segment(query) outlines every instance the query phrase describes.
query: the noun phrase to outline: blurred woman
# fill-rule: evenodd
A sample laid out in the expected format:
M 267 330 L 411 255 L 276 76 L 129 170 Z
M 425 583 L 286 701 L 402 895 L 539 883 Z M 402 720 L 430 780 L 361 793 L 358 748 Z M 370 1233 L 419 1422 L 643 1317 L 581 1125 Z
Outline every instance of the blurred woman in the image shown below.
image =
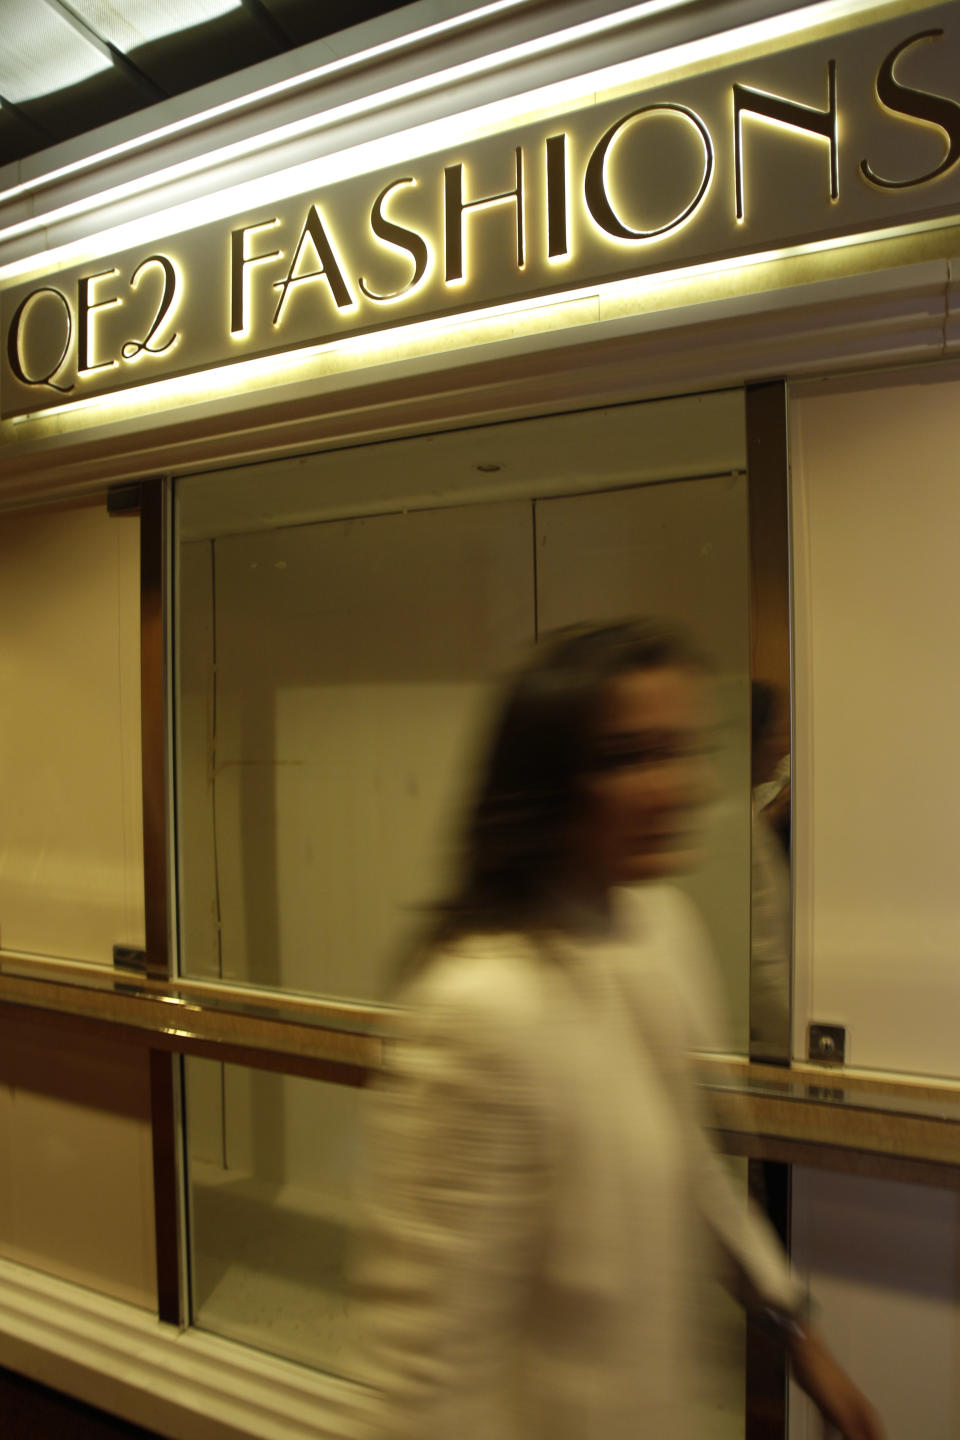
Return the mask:
M 708 942 L 693 906 L 666 881 L 698 860 L 697 814 L 712 790 L 703 668 L 682 639 L 653 624 L 627 622 L 566 633 L 539 647 L 506 696 L 465 832 L 461 883 L 419 950 L 404 986 L 405 1021 L 375 1101 L 358 1281 L 363 1377 L 371 1383 L 370 1440 L 706 1440 L 695 1419 L 697 1308 L 704 1274 L 722 1263 L 731 1285 L 789 1344 L 798 1376 L 847 1440 L 880 1440 L 874 1413 L 802 1320 L 802 1293 L 771 1230 L 735 1193 L 703 1132 L 690 1056 L 715 1031 L 717 1011 Z

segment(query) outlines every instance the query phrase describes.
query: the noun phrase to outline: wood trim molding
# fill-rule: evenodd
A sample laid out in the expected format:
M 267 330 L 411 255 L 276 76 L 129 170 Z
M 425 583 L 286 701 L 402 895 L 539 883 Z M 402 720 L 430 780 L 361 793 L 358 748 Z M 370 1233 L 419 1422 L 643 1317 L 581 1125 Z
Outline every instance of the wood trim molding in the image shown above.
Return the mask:
M 104 968 L 16 962 L 17 973 L 10 973 L 11 961 L 0 956 L 0 1007 L 17 1007 L 19 1018 L 39 1023 L 60 1023 L 95 1038 L 103 1033 L 159 1051 L 193 1055 L 348 1084 L 360 1084 L 366 1071 L 380 1067 L 382 1040 L 378 1035 L 363 1033 L 365 1021 L 372 1021 L 377 1012 L 356 1010 L 356 1030 L 343 1027 L 343 1007 L 304 1004 L 266 999 L 255 1008 L 234 995 L 215 1002 L 209 992 L 202 1001 L 194 986 L 117 978 Z
M 0 955 L 0 1007 L 14 1007 L 20 1022 L 65 1025 L 95 1041 L 104 1034 L 158 1051 L 199 1056 L 357 1087 L 382 1066 L 382 1046 L 395 1029 L 395 1011 L 266 995 L 255 1002 L 215 986 L 117 981 L 110 972 L 38 962 L 29 966 Z M 765 1066 L 737 1058 L 704 1056 L 699 1059 L 700 1080 L 721 1146 L 734 1154 L 883 1175 L 960 1188 L 960 1083 L 804 1066 Z
M 747 1157 L 960 1189 L 960 1085 L 876 1076 L 810 1065 L 787 1068 L 700 1057 L 700 1073 L 710 1125 L 722 1150 Z

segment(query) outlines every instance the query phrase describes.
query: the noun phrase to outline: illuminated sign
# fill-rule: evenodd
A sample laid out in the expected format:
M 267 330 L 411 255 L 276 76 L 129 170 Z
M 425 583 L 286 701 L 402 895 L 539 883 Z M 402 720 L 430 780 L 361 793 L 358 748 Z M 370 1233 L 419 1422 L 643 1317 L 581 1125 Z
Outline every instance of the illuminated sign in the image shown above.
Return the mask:
M 734 63 L 588 104 L 380 171 L 363 174 L 94 263 L 64 269 L 4 292 L 0 317 L 4 335 L 2 392 L 5 417 L 105 394 L 143 382 L 327 343 L 347 336 L 680 267 L 960 215 L 960 14 L 949 3 Z

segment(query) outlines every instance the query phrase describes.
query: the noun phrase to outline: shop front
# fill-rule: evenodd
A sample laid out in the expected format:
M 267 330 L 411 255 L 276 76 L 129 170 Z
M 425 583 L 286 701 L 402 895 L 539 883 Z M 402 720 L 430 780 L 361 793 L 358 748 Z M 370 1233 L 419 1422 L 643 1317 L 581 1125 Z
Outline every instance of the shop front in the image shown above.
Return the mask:
M 950 835 L 959 697 L 952 677 L 960 164 L 959 17 L 951 4 L 516 4 L 411 6 L 269 74 L 254 72 L 43 157 L 0 192 L 0 657 L 6 678 L 0 867 L 0 1126 L 17 1179 L 0 1202 L 0 1362 L 170 1436 L 346 1436 L 363 1395 L 350 1377 L 351 1305 L 345 1274 L 364 1087 L 392 1034 L 395 957 L 449 873 L 453 821 L 470 776 L 490 682 L 545 632 L 575 621 L 636 613 L 668 614 L 694 633 L 716 676 L 718 800 L 707 819 L 707 863 L 688 885 L 711 931 L 730 1024 L 702 1065 L 719 1139 L 744 1191 L 758 1186 L 821 1300 L 830 1337 L 899 1433 L 954 1434 L 953 1335 L 960 1156 Z M 808 1413 L 739 1311 L 706 1296 L 705 1437 L 756 1435 L 762 1409 L 803 1436 Z M 769 753 L 790 766 L 793 805 L 780 949 L 761 950 L 750 707 L 759 682 L 773 698 Z

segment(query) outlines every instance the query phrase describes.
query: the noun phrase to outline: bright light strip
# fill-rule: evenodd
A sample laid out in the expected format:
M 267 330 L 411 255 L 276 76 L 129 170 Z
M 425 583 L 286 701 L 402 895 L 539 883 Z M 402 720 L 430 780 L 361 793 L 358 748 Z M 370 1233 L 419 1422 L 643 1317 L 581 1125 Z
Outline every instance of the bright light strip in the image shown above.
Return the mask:
M 489 5 L 450 20 L 442 21 L 394 40 L 381 43 L 352 55 L 315 67 L 311 70 L 272 84 L 159 127 L 62 166 L 0 192 L 0 206 L 86 170 L 98 166 L 142 148 L 146 149 L 175 135 L 222 120 L 237 111 L 255 107 L 292 90 L 329 79 L 336 74 L 371 62 L 399 49 L 433 40 L 451 30 L 526 4 L 529 0 L 494 0 Z
M 513 65 L 533 56 L 576 45 L 586 39 L 689 4 L 694 0 L 645 0 L 627 10 L 587 21 L 545 38 L 538 38 L 402 84 L 225 146 L 1 229 L 0 244 L 155 188 L 318 130 L 383 110 L 386 106 Z M 868 11 L 889 8 L 877 0 L 822 0 L 821 4 L 756 21 L 737 30 L 684 43 L 653 55 L 634 58 L 473 111 L 489 120 L 515 118 L 546 98 L 585 97 L 593 91 L 644 80 L 696 63 L 813 30 Z M 162 128 L 149 136 L 125 143 L 0 194 L 0 204 L 66 175 L 195 126 L 257 104 L 284 91 L 434 37 L 464 23 L 461 16 L 317 69 Z M 470 21 L 523 4 L 526 0 L 496 0 L 493 4 L 469 15 Z M 32 268 L 27 261 L 15 269 L 0 268 L 0 278 Z M 224 190 L 217 198 L 221 214 L 232 192 Z M 276 186 L 280 176 L 262 177 Z M 152 233 L 171 233 L 157 226 Z M 62 255 L 67 247 L 48 253 Z
M 332 341 L 238 361 L 189 374 L 165 378 L 101 395 L 97 395 L 23 415 L 11 416 L 5 423 L 21 423 L 100 409 L 135 407 L 131 412 L 141 415 L 152 402 L 202 401 L 209 395 L 236 394 L 239 390 L 262 383 L 270 378 L 283 379 L 283 371 L 303 371 L 293 379 L 305 379 L 316 373 L 310 363 L 321 357 L 378 350 L 413 350 L 417 342 L 442 333 L 535 310 L 551 309 L 584 299 L 597 299 L 601 287 L 595 286 L 543 296 L 532 297 L 466 312 L 458 311 L 405 325 L 357 335 L 348 335 Z
M 944 217 L 919 226 L 911 225 L 808 242 L 746 256 L 734 256 L 647 275 L 611 281 L 442 316 L 359 335 L 349 335 L 325 343 L 235 362 L 192 374 L 167 378 L 9 418 L 4 424 L 35 424 L 94 411 L 104 420 L 128 418 L 142 420 L 148 408 L 234 397 L 241 390 L 269 381 L 298 383 L 336 372 L 332 366 L 318 372 L 315 362 L 325 356 L 375 360 L 379 351 L 381 362 L 417 358 L 417 344 L 456 330 L 465 330 L 539 311 L 555 311 L 588 300 L 600 307 L 606 301 L 641 303 L 654 291 L 680 283 L 697 283 L 737 271 L 748 272 L 776 262 L 900 238 L 957 225 L 954 217 Z M 509 337 L 499 332 L 489 337 L 489 343 Z M 470 344 L 482 344 L 484 339 L 474 339 Z M 699 297 L 705 304 L 714 297 Z
M 383 110 L 386 106 L 432 92 L 562 46 L 573 40 L 626 24 L 625 16 L 631 19 L 690 4 L 695 0 L 645 0 L 629 11 L 582 24 L 552 37 L 525 42 L 491 56 L 484 56 L 340 105 L 319 115 L 314 114 L 167 167 L 45 213 L 0 229 L 0 243 L 130 198 L 164 184 L 237 160 L 296 138 Z M 454 23 L 448 21 L 400 41 L 387 42 L 357 57 L 332 63 L 308 74 L 208 112 L 206 119 L 239 107 L 253 106 L 277 90 L 318 78 L 328 78 L 330 72 L 356 64 L 449 28 Z M 197 118 L 191 117 L 156 133 L 165 137 L 179 129 L 192 127 Z M 511 100 L 505 118 L 515 115 L 521 103 L 525 106 L 530 96 Z M 512 7 L 527 0 L 498 0 L 489 10 Z M 0 204 L 19 193 L 19 187 L 0 195 Z M 572 82 L 577 95 L 583 94 L 583 79 Z M 449 140 L 449 119 L 442 133 Z M 471 14 L 471 19 L 486 12 L 482 11 Z

